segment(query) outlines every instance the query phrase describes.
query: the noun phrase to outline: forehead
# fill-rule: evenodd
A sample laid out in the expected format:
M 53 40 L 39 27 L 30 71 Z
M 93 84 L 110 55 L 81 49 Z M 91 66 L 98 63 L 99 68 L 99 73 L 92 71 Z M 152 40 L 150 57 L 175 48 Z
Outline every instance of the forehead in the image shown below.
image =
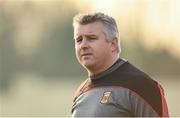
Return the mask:
M 74 36 L 76 37 L 80 35 L 91 35 L 92 34 L 97 35 L 103 33 L 103 28 L 104 28 L 102 23 L 100 22 L 92 22 L 94 23 L 90 23 L 85 25 L 79 25 L 75 26 L 74 31 Z

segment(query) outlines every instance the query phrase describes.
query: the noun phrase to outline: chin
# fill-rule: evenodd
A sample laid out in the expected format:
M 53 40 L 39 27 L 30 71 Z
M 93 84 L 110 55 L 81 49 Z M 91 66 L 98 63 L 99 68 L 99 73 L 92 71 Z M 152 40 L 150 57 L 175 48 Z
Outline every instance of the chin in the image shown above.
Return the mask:
M 94 66 L 94 63 L 90 62 L 82 62 L 81 64 L 86 68 L 90 68 Z

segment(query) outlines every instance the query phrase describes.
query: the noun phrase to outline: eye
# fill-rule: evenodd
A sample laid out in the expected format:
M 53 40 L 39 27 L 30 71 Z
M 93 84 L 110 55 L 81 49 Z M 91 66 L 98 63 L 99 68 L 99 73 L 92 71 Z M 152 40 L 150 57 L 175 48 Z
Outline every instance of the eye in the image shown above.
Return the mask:
M 89 39 L 98 39 L 96 37 L 92 37 Z
M 78 43 L 82 41 L 83 40 L 82 37 L 78 37 L 75 41 Z
M 89 37 L 89 40 L 97 40 L 97 37 L 96 37 L 92 36 L 94 37 Z

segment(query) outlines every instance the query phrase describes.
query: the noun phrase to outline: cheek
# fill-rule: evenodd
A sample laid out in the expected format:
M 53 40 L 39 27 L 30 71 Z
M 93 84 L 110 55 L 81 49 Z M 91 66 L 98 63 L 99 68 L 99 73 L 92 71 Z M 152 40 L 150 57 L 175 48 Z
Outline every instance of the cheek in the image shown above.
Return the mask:
M 108 57 L 110 52 L 108 48 L 101 47 L 101 48 L 97 50 L 97 54 L 99 57 L 100 58 L 107 58 Z
M 76 45 L 75 47 L 75 51 L 77 59 L 78 58 L 80 53 L 80 51 L 78 47 Z

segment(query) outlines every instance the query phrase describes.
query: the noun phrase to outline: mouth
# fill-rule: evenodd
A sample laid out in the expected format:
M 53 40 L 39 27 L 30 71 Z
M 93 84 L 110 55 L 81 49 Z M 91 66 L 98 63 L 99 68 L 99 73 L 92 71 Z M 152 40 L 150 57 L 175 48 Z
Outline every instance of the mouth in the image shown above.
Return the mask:
M 91 53 L 83 53 L 85 54 L 81 54 L 81 57 L 87 56 L 91 56 L 93 54 Z

